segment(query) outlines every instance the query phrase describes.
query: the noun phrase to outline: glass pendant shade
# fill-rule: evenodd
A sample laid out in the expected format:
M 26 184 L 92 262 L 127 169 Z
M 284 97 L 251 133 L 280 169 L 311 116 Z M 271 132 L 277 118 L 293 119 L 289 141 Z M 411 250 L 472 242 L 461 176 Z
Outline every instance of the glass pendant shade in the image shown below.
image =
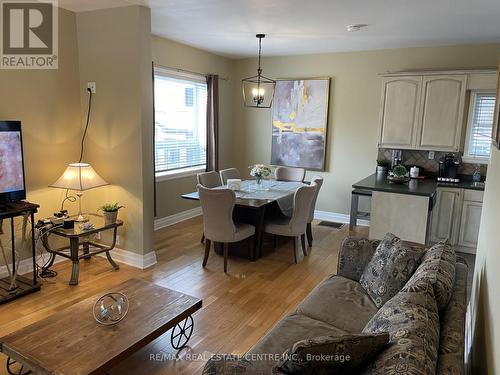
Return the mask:
M 243 99 L 246 107 L 263 108 L 270 108 L 273 100 L 276 82 L 273 80 L 262 75 L 261 60 L 261 45 L 262 39 L 266 36 L 263 34 L 257 34 L 256 37 L 258 38 L 259 42 L 258 67 L 256 76 L 249 77 L 242 80 Z

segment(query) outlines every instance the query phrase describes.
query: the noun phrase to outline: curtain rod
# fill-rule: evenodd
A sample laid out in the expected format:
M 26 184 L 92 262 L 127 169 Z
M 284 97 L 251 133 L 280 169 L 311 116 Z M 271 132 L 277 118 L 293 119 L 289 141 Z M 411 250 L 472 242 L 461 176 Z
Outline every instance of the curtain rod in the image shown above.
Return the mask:
M 154 66 L 156 66 L 167 69 L 174 70 L 174 71 L 187 73 L 194 74 L 198 75 L 205 76 L 210 73 L 203 73 L 187 70 L 175 67 L 171 67 L 155 63 L 154 62 Z M 221 80 L 225 81 L 229 81 L 229 78 L 227 77 L 223 77 L 219 76 L 218 79 Z

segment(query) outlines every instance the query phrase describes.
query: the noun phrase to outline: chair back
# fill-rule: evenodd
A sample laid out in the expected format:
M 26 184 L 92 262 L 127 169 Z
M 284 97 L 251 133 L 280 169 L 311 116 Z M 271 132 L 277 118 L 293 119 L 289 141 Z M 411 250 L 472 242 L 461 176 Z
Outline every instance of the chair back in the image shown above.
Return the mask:
M 314 177 L 310 185 L 315 184 L 317 186 L 313 200 L 311 204 L 309 217 L 307 223 L 311 223 L 314 218 L 314 214 L 316 203 L 319 193 L 320 190 L 323 183 L 323 178 L 319 176 L 315 177 Z
M 294 195 L 294 207 L 292 216 L 289 223 L 290 228 L 293 233 L 302 234 L 304 233 L 308 220 L 310 212 L 310 208 L 316 192 L 317 188 L 316 183 L 313 183 L 309 186 L 303 186 L 297 189 Z
M 228 179 L 241 179 L 241 176 L 239 170 L 235 168 L 229 168 L 220 171 L 220 175 L 222 182 L 223 185 L 226 185 Z
M 206 238 L 215 242 L 231 242 L 234 238 L 236 232 L 236 228 L 232 216 L 236 199 L 235 193 L 229 189 L 212 189 L 203 187 L 200 183 L 197 188 L 201 204 L 203 215 L 204 234 Z
M 303 168 L 298 168 L 284 167 L 278 166 L 275 170 L 275 176 L 276 180 L 281 181 L 290 181 L 303 182 L 303 181 L 305 177 L 305 169 Z
M 204 187 L 208 188 L 212 188 L 217 187 L 222 185 L 221 179 L 218 173 L 214 171 L 208 171 L 210 172 L 205 172 L 197 174 L 197 182 Z

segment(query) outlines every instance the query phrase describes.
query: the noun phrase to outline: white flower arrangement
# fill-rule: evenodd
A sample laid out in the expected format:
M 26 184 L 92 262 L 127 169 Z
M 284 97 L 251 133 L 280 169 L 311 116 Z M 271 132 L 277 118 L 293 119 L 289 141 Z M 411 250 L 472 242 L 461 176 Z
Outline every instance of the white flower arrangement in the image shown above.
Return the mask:
M 252 176 L 260 179 L 263 178 L 269 177 L 272 173 L 271 168 L 266 165 L 262 164 L 256 164 L 253 166 L 248 167 L 251 169 L 250 174 Z

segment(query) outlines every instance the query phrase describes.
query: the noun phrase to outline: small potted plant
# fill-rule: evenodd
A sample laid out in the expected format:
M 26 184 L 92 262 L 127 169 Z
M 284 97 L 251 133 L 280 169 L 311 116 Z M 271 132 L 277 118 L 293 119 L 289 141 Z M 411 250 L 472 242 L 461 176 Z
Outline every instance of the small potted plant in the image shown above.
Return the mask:
M 386 174 L 389 167 L 390 166 L 390 162 L 387 160 L 383 159 L 379 159 L 378 161 L 377 159 L 377 166 L 376 170 L 377 174 Z
M 400 164 L 395 166 L 389 174 L 388 179 L 390 182 L 397 183 L 405 183 L 409 181 L 410 179 L 408 175 L 408 171 L 406 167 Z
M 255 165 L 248 167 L 251 169 L 250 174 L 251 176 L 255 177 L 257 184 L 260 185 L 262 181 L 263 178 L 266 178 L 270 176 L 272 172 L 270 167 L 267 166 L 263 164 L 255 164 Z
M 103 213 L 105 225 L 108 225 L 113 224 L 116 222 L 119 209 L 124 208 L 124 206 L 119 205 L 118 202 L 114 202 L 116 203 L 107 203 L 98 208 L 100 209 Z

